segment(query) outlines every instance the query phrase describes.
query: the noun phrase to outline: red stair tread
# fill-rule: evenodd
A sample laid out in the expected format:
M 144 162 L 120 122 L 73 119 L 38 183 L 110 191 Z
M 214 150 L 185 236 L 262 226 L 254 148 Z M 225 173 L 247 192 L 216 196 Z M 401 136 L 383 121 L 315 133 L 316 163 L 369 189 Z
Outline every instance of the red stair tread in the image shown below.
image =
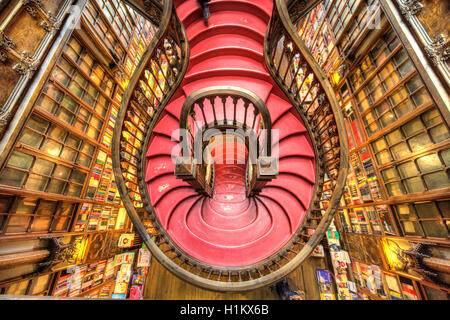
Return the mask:
M 179 97 L 171 100 L 167 106 L 166 105 L 165 111 L 169 112 L 170 114 L 174 116 L 178 119 L 182 109 L 182 107 L 186 99 L 186 97 L 183 92 L 183 94 Z M 178 90 L 182 92 L 182 89 L 178 89 Z
M 154 135 L 151 139 L 147 153 L 147 157 L 150 157 L 160 155 L 170 155 L 179 156 L 181 149 L 179 143 L 176 141 L 172 141 L 168 137 L 159 135 Z
M 247 12 L 251 12 L 255 16 L 259 17 L 263 21 L 267 23 L 270 19 L 271 11 L 265 6 L 260 6 L 260 1 L 234 0 L 216 0 L 209 3 L 209 8 L 211 15 L 215 15 L 217 11 L 218 12 L 230 10 L 235 11 L 241 12 L 242 11 Z M 182 5 L 177 6 L 177 10 L 180 18 L 183 22 L 184 26 L 187 27 L 194 22 L 203 18 L 201 7 L 198 3 L 193 3 L 189 1 L 185 1 Z
M 260 62 L 248 57 L 240 55 L 222 55 L 220 56 L 213 57 L 208 57 L 202 61 L 192 66 L 189 71 L 191 73 L 195 73 L 207 71 L 213 69 L 228 68 L 229 66 L 233 66 L 233 68 L 240 68 L 248 70 L 253 70 L 266 73 L 266 69 L 264 67 Z
M 175 165 L 172 160 L 170 156 L 160 156 L 150 159 L 152 160 L 147 161 L 146 170 L 145 175 L 146 173 L 146 182 L 148 182 L 153 179 L 161 175 L 174 172 Z
M 266 102 L 267 108 L 269 109 L 271 116 L 272 123 L 274 123 L 285 113 L 289 110 L 293 108 L 290 102 L 284 99 L 283 99 L 272 93 L 271 93 L 268 98 Z
M 206 79 L 199 79 L 195 81 L 187 83 L 183 83 L 183 89 L 187 97 L 188 96 L 198 90 L 202 89 L 206 87 L 217 86 L 231 86 L 238 87 L 249 90 L 256 94 L 264 101 L 269 94 L 272 87 L 272 84 L 262 80 L 258 79 L 252 79 L 245 77 L 240 76 L 238 72 L 235 76 L 217 76 L 212 78 Z
M 185 201 L 197 200 L 201 198 L 201 196 L 191 188 L 187 187 L 182 189 L 181 188 L 169 193 L 161 199 L 158 205 L 155 209 L 158 215 L 158 217 L 162 225 L 167 231 L 168 225 L 174 211 L 179 209 L 178 207 Z
M 288 157 L 279 159 L 279 172 L 289 173 L 298 175 L 309 181 L 311 183 L 315 184 L 315 165 L 314 160 L 298 157 Z
M 212 244 L 200 238 L 192 232 L 185 223 L 185 214 L 190 209 L 188 205 L 180 206 L 173 214 L 168 227 L 169 234 L 176 243 L 187 253 L 207 263 L 224 267 L 243 266 L 252 264 L 262 260 L 268 255 L 270 256 L 280 249 L 282 245 L 289 239 L 290 235 L 285 231 L 289 229 L 289 223 L 286 217 L 280 210 L 275 208 L 271 213 L 276 223 L 272 224 L 270 230 L 265 235 L 254 242 L 247 243 L 240 246 L 220 246 Z M 265 210 L 263 206 L 259 205 L 258 208 L 263 208 L 260 210 Z
M 277 137 L 281 140 L 291 135 L 306 132 L 306 128 L 304 126 L 292 113 L 288 112 L 279 118 L 279 119 L 272 127 L 273 131 L 277 131 Z
M 238 47 L 248 49 L 252 51 L 263 53 L 263 45 L 258 41 L 254 39 L 242 34 L 224 33 L 218 33 L 220 34 L 215 34 L 209 37 L 204 41 L 199 43 L 191 48 L 191 57 L 194 57 L 207 51 L 215 48 L 222 47 Z
M 190 187 L 188 183 L 176 178 L 175 175 L 164 175 L 158 177 L 152 181 L 150 185 L 148 185 L 148 190 L 151 202 L 155 205 L 170 191 L 174 189 L 187 186 Z
M 313 149 L 309 140 L 305 134 L 298 135 L 291 135 L 277 143 L 274 141 L 275 143 L 272 148 L 272 153 L 280 157 L 293 156 L 301 156 L 305 157 L 314 158 L 314 153 Z
M 202 213 L 203 203 L 198 202 L 189 213 L 186 219 L 187 226 L 192 233 L 203 240 L 213 245 L 220 247 L 233 247 L 244 246 L 261 238 L 271 229 L 271 217 L 267 214 L 260 214 L 256 215 L 256 205 L 252 201 L 253 205 L 248 209 L 250 217 L 256 216 L 256 219 L 251 219 L 254 221 L 239 229 L 239 224 L 235 225 L 235 228 L 231 229 L 224 229 L 217 225 L 210 225 L 205 222 L 202 217 Z
M 278 178 L 273 180 L 266 184 L 265 188 L 263 190 L 268 187 L 275 187 L 279 189 L 283 190 L 287 193 L 293 194 L 302 204 L 304 208 L 308 208 L 310 201 L 312 197 L 312 190 L 313 192 L 312 184 L 305 180 L 301 178 L 288 174 L 280 173 Z
M 176 137 L 178 140 L 178 135 L 176 136 L 174 135 L 174 131 L 178 129 L 179 129 L 179 121 L 172 116 L 172 115 L 167 114 L 163 116 L 162 120 L 158 122 L 154 128 L 154 132 L 170 137 Z
M 263 51 L 251 49 L 241 45 L 231 44 L 233 45 L 219 45 L 212 48 L 208 46 L 204 46 L 204 50 L 194 55 L 192 54 L 190 58 L 191 66 L 202 62 L 204 59 L 219 58 L 227 56 L 233 56 L 246 57 L 260 63 L 259 64 L 258 67 L 263 67 L 264 59 Z M 200 47 L 200 44 L 196 46 L 196 47 Z
M 232 25 L 237 26 L 241 25 L 245 27 L 251 26 L 254 31 L 264 36 L 267 29 L 266 23 L 258 17 L 254 15 L 250 12 L 238 12 L 229 10 L 231 11 L 222 11 L 213 13 L 208 21 L 208 26 L 205 26 L 203 19 L 197 20 L 185 28 L 189 39 L 196 37 L 201 34 L 204 30 L 218 26 L 228 26 Z

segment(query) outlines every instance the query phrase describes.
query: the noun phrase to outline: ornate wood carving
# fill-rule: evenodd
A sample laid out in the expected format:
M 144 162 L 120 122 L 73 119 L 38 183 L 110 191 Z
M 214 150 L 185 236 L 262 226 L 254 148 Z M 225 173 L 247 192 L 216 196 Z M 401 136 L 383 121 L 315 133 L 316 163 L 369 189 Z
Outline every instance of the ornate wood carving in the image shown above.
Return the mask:
M 69 11 L 73 0 L 66 0 L 59 2 L 48 0 L 15 0 L 1 6 L 5 9 L 0 13 L 0 85 L 2 89 L 0 96 L 0 139 L 2 136 L 8 123 L 13 116 L 23 92 L 28 86 L 31 79 L 39 67 L 44 58 L 48 48 L 61 26 L 64 18 Z
M 450 85 L 450 68 L 449 64 L 450 52 L 450 47 L 448 39 L 448 23 L 445 18 L 448 16 L 449 7 L 448 3 L 437 1 L 436 2 L 412 0 L 396 0 L 398 6 L 402 14 L 408 22 L 419 39 L 425 52 L 434 66 L 439 70 L 448 85 Z M 424 24 L 434 24 L 429 21 L 438 19 L 443 27 L 429 27 Z M 421 15 L 425 8 L 427 8 L 427 14 Z M 423 2 L 427 2 L 426 7 L 424 6 Z
M 89 247 L 86 258 L 86 262 L 90 262 L 97 261 L 110 258 L 110 256 L 114 254 L 121 249 L 118 248 L 118 242 L 120 235 L 119 233 L 113 233 L 110 232 L 106 233 L 99 233 L 95 234 L 91 237 Z
M 156 25 L 160 25 L 161 21 L 162 13 L 162 1 L 158 0 L 125 0 L 125 2 L 137 10 L 141 14 L 149 19 L 152 23 Z
M 432 248 L 437 246 L 436 244 L 424 243 L 419 243 L 412 248 L 408 250 L 403 250 L 403 254 L 407 255 L 412 261 L 412 268 L 426 278 L 432 281 L 436 282 L 440 284 L 449 286 L 450 284 L 448 277 L 448 274 L 450 274 L 450 264 L 449 260 L 444 257 L 434 256 Z M 442 248 L 440 249 L 448 252 L 448 249 Z

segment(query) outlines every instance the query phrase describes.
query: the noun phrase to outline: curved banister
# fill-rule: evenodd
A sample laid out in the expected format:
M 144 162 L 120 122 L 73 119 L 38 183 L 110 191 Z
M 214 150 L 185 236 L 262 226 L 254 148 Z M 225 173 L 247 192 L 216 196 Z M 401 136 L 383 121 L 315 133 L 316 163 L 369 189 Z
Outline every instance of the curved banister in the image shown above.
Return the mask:
M 290 19 L 289 20 L 294 24 L 292 25 L 297 25 L 297 22 L 303 17 L 310 11 L 314 8 L 321 2 L 324 0 L 285 0 L 287 11 L 289 14 Z
M 125 2 L 131 7 L 144 17 L 149 20 L 155 25 L 158 26 L 161 24 L 161 20 L 164 15 L 163 14 L 164 0 L 122 0 Z
M 267 32 L 265 40 L 265 58 L 269 71 L 279 86 L 290 100 L 303 120 L 309 132 L 315 150 L 318 163 L 316 176 L 320 179 L 316 182 L 314 198 L 302 224 L 302 228 L 308 228 L 312 222 L 314 227 L 308 241 L 295 259 L 300 262 L 310 255 L 323 237 L 335 214 L 341 198 L 348 171 L 348 143 L 343 116 L 330 83 L 304 43 L 298 35 L 292 21 L 292 13 L 286 4 L 285 0 L 275 0 L 273 14 Z M 304 4 L 305 12 L 297 12 L 296 19 L 305 15 L 314 6 Z
M 180 117 L 180 129 L 186 129 L 189 116 L 191 115 L 195 105 L 201 103 L 206 99 L 209 100 L 217 98 L 221 99 L 222 105 L 218 106 L 212 103 L 211 105 L 212 109 L 221 108 L 226 104 L 223 99 L 232 98 L 234 106 L 234 110 L 227 115 L 229 116 L 222 119 L 215 115 L 219 113 L 214 112 L 214 123 L 204 123 L 202 130 L 224 126 L 235 126 L 244 129 L 248 129 L 255 130 L 256 120 L 258 115 L 260 116 L 263 129 L 267 130 L 267 140 L 263 145 L 267 145 L 266 156 L 271 156 L 271 131 L 271 118 L 270 113 L 265 104 L 260 98 L 251 91 L 241 88 L 229 86 L 215 86 L 202 89 L 192 94 L 188 97 L 183 105 Z M 244 123 L 240 123 L 237 118 L 237 113 L 236 109 L 238 100 L 243 100 L 246 110 Z M 250 122 L 251 126 L 247 125 L 246 120 L 250 120 L 251 114 L 247 113 L 249 106 L 253 106 L 256 112 Z M 182 143 L 187 149 L 187 141 L 183 139 Z M 205 122 L 205 117 L 202 122 Z M 201 108 L 204 109 L 202 104 Z
M 186 32 L 175 12 L 172 0 L 166 0 L 164 4 L 160 27 L 135 72 L 125 93 L 115 126 L 112 150 L 114 172 L 123 203 L 135 227 L 156 259 L 165 267 L 177 276 L 193 284 L 210 290 L 225 291 L 245 291 L 268 285 L 287 275 L 309 256 L 323 236 L 337 208 L 345 181 L 348 165 L 347 153 L 348 147 L 341 114 L 330 85 L 303 43 L 295 33 L 286 5 L 283 0 L 276 0 L 265 43 L 265 57 L 267 66 L 273 77 L 289 98 L 302 118 L 309 132 L 317 159 L 315 192 L 305 219 L 285 246 L 261 262 L 241 267 L 224 267 L 208 264 L 187 254 L 172 240 L 162 225 L 151 204 L 145 180 L 146 155 L 153 130 L 164 108 L 179 86 L 187 70 L 189 53 Z M 305 64 L 304 76 L 299 85 L 293 83 L 299 74 L 291 63 L 297 53 L 302 57 L 300 64 Z M 286 36 L 288 40 L 278 60 L 274 57 L 280 37 Z M 152 226 L 144 225 L 142 218 L 151 220 Z M 308 87 L 307 77 L 314 79 L 313 86 Z M 148 86 L 152 78 L 155 86 Z M 298 13 L 303 16 L 307 11 Z
M 186 33 L 175 12 L 172 0 L 164 1 L 163 14 L 159 28 L 149 46 L 144 53 L 131 79 L 122 99 L 121 106 L 117 117 L 112 146 L 112 153 L 113 167 L 122 199 L 131 217 L 137 214 L 134 208 L 143 206 L 143 200 L 140 193 L 138 182 L 138 175 L 141 151 L 150 126 L 157 121 L 159 115 L 180 84 L 187 69 L 189 52 Z
M 144 225 L 141 219 L 148 215 L 146 211 L 148 204 L 142 192 L 144 187 L 139 180 L 145 159 L 142 155 L 143 149 L 151 134 L 150 128 L 154 126 L 164 108 L 180 85 L 188 68 L 189 49 L 186 32 L 175 11 L 173 0 L 158 1 L 162 8 L 159 27 L 149 46 L 145 51 L 131 79 L 122 99 L 121 106 L 117 116 L 112 145 L 112 152 L 113 170 L 122 201 L 135 228 L 153 253 L 157 252 L 159 248 L 151 238 L 153 232 Z M 154 1 L 147 2 L 150 6 Z M 161 10 L 158 6 L 155 10 Z
M 197 190 L 201 190 L 211 197 L 214 181 L 205 178 L 206 166 L 213 166 L 204 162 L 203 156 L 205 147 L 212 137 L 211 132 L 213 136 L 221 132 L 226 134 L 228 129 L 238 129 L 235 134 L 244 140 L 250 155 L 247 167 L 247 195 L 258 193 L 266 183 L 275 178 L 278 172 L 276 162 L 272 158 L 272 125 L 270 113 L 263 100 L 247 89 L 229 86 L 215 86 L 205 88 L 191 94 L 184 103 L 180 115 L 179 123 L 182 155 L 178 160 L 175 172 L 178 178 L 188 182 Z M 262 144 L 258 143 L 262 136 Z M 207 113 L 211 119 L 207 119 Z

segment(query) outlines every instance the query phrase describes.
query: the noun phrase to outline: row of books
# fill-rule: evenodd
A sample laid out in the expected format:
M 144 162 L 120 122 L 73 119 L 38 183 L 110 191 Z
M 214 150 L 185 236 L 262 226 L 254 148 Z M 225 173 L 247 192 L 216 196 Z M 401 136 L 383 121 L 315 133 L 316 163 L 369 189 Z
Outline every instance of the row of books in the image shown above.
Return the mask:
M 115 271 L 114 258 L 105 260 L 95 263 L 82 265 L 78 266 L 70 267 L 62 272 L 57 282 L 54 293 L 54 296 L 65 297 L 74 297 L 102 283 L 110 280 L 114 277 Z
M 85 198 L 89 200 L 93 200 L 101 202 L 120 203 L 120 197 L 113 173 L 112 163 L 112 159 L 110 155 L 103 151 L 99 151 L 97 158 L 91 173 L 88 188 L 86 193 Z
M 94 205 L 90 203 L 84 203 L 80 211 L 77 222 L 75 226 L 74 231 L 82 231 L 89 230 L 87 231 L 104 230 L 116 230 L 121 228 L 121 226 L 117 224 L 120 208 L 98 205 Z

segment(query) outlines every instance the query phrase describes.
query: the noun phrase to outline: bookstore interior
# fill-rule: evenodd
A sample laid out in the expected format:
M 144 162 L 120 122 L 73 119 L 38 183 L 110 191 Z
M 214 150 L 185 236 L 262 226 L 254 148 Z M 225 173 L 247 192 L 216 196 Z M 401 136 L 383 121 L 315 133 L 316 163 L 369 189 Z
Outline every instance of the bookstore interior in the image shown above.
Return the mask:
M 450 300 L 450 18 L 450 2 L 439 0 L 0 0 L 0 299 L 49 299 L 168 300 L 172 299 L 363 300 Z

